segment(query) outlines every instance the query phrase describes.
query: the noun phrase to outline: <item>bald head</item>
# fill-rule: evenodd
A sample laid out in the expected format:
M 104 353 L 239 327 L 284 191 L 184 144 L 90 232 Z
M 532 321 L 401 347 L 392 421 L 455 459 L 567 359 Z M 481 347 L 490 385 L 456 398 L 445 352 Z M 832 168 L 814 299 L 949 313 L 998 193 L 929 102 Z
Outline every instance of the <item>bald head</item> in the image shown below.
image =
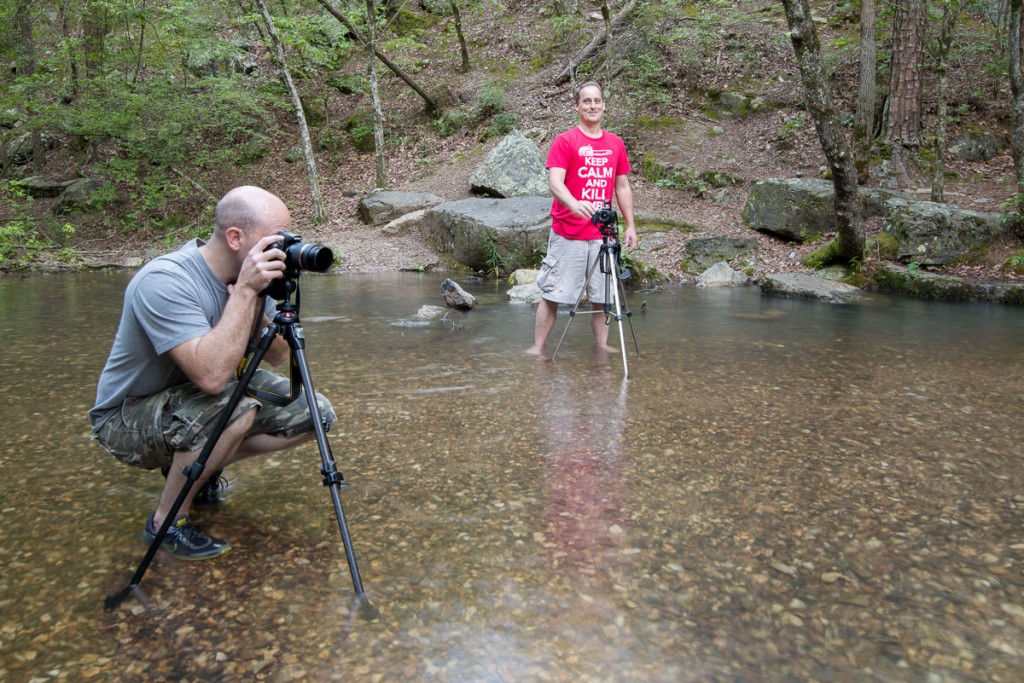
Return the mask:
M 248 236 L 265 227 L 271 227 L 275 229 L 285 229 L 285 226 L 265 225 L 268 221 L 276 223 L 288 214 L 287 208 L 281 200 L 270 192 L 254 186 L 241 186 L 231 190 L 218 202 L 215 212 L 215 239 L 223 239 L 227 230 L 232 227 L 239 228 Z

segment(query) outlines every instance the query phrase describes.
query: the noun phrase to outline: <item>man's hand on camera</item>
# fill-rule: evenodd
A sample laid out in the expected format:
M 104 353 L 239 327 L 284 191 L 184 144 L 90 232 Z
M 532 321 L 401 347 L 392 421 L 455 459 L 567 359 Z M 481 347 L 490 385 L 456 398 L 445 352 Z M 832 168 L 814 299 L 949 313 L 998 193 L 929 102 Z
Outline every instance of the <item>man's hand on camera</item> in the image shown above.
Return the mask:
M 587 201 L 580 200 L 576 202 L 573 212 L 576 215 L 585 218 L 589 220 L 600 205 Z
M 280 235 L 275 234 L 266 236 L 256 243 L 246 256 L 240 270 L 236 286 L 247 286 L 259 295 L 273 280 L 281 278 L 285 269 L 285 253 L 279 249 L 267 249 L 272 244 L 281 240 Z

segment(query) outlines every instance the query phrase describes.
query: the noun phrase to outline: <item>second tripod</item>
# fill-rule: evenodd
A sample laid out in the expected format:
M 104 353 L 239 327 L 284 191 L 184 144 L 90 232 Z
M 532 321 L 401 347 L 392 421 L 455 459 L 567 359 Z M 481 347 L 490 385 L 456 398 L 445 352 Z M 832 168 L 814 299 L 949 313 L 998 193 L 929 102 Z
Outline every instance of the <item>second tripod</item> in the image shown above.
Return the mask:
M 607 203 L 605 207 L 594 214 L 592 220 L 600 228 L 602 240 L 597 259 L 589 266 L 578 298 L 573 308 L 569 313 L 569 319 L 552 355 L 554 359 L 574 317 L 580 312 L 580 305 L 597 268 L 603 276 L 603 303 L 600 310 L 583 311 L 584 314 L 600 314 L 604 316 L 604 325 L 610 325 L 613 318 L 618 324 L 618 330 L 625 377 L 629 378 L 629 372 L 622 319 L 624 314 L 628 322 L 638 357 L 640 352 L 636 335 L 632 325 L 632 313 L 626 300 L 624 282 L 630 278 L 632 272 L 622 267 L 620 259 L 621 247 L 617 232 L 617 216 Z
M 164 539 L 173 520 L 182 506 L 191 487 L 200 479 L 210 455 L 240 400 L 249 388 L 249 382 L 277 334 L 286 340 L 290 349 L 292 372 L 298 374 L 298 380 L 293 373 L 293 388 L 300 386 L 308 407 L 312 428 L 320 453 L 324 486 L 329 488 L 360 612 L 372 616 L 371 611 L 375 610 L 366 599 L 339 493 L 345 477 L 338 471 L 326 435 L 327 425 L 319 408 L 304 350 L 304 336 L 298 321 L 298 303 L 292 304 L 290 298 L 293 292 L 297 294 L 298 284 L 294 277 L 286 277 L 277 281 L 272 296 L 280 299 L 274 320 L 267 326 L 254 351 L 245 359 L 241 375 L 207 442 L 195 460 L 185 468 L 186 481 L 127 587 L 107 598 L 104 606 L 110 610 L 119 604 L 132 592 L 136 590 L 152 560 Z M 283 399 L 289 401 L 299 398 L 297 393 Z

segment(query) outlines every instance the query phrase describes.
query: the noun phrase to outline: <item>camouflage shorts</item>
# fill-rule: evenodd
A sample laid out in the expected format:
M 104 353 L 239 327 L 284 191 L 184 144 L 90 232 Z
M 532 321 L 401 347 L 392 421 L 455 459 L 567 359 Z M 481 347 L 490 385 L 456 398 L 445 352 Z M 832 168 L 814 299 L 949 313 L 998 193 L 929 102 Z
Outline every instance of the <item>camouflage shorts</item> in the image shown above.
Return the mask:
M 191 383 L 182 384 L 148 397 L 127 399 L 119 410 L 93 435 L 99 444 L 123 462 L 149 469 L 168 466 L 175 452 L 200 450 L 205 445 L 219 417 L 228 404 L 238 382 L 233 379 L 222 393 L 215 396 L 206 393 Z M 264 434 L 289 437 L 313 431 L 305 395 L 282 407 L 263 403 L 244 394 L 230 417 L 232 421 L 253 408 L 259 409 L 249 435 Z M 249 387 L 287 396 L 290 391 L 290 379 L 274 372 L 258 368 L 250 382 Z M 317 397 L 320 414 L 330 425 L 336 418 L 330 402 L 318 392 Z

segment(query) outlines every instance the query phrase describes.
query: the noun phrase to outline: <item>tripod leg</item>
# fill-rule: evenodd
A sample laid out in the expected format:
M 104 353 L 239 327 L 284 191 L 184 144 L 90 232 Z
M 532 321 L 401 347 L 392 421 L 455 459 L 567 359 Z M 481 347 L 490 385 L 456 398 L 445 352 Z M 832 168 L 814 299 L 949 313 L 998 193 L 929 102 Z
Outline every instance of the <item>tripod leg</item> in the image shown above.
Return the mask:
M 187 480 L 181 489 L 127 587 L 116 593 L 107 597 L 104 604 L 106 609 L 112 609 L 120 604 L 128 594 L 137 588 L 175 519 L 191 488 L 201 476 L 210 455 L 220 438 L 253 375 L 277 332 L 277 325 L 271 324 L 267 329 L 244 372 L 216 423 L 211 434 L 199 455 L 185 470 Z
M 353 545 L 340 498 L 340 491 L 343 475 L 338 471 L 327 440 L 321 411 L 317 402 L 308 365 L 298 337 L 293 331 L 289 330 L 284 334 L 291 347 L 299 369 L 310 413 L 312 425 L 322 462 L 323 484 L 331 488 L 330 492 L 356 597 L 362 599 L 365 593 L 356 560 Z
M 637 336 L 632 324 L 632 312 L 629 307 L 626 297 L 625 287 L 623 281 L 617 277 L 618 287 L 621 293 L 622 306 L 629 325 L 631 334 L 638 357 L 640 356 L 640 351 Z
M 568 331 L 569 326 L 578 311 L 584 295 L 587 291 L 588 284 L 594 271 L 600 263 L 600 257 L 588 268 L 579 296 L 573 308 L 569 313 L 569 318 L 552 355 L 552 361 L 554 361 L 556 355 Z
M 612 287 L 614 302 L 615 317 L 618 323 L 618 327 L 620 346 L 624 369 L 624 377 L 628 379 L 629 375 L 628 364 L 623 331 L 620 298 L 619 292 L 621 283 Z M 611 277 L 615 277 L 616 270 L 611 270 Z

